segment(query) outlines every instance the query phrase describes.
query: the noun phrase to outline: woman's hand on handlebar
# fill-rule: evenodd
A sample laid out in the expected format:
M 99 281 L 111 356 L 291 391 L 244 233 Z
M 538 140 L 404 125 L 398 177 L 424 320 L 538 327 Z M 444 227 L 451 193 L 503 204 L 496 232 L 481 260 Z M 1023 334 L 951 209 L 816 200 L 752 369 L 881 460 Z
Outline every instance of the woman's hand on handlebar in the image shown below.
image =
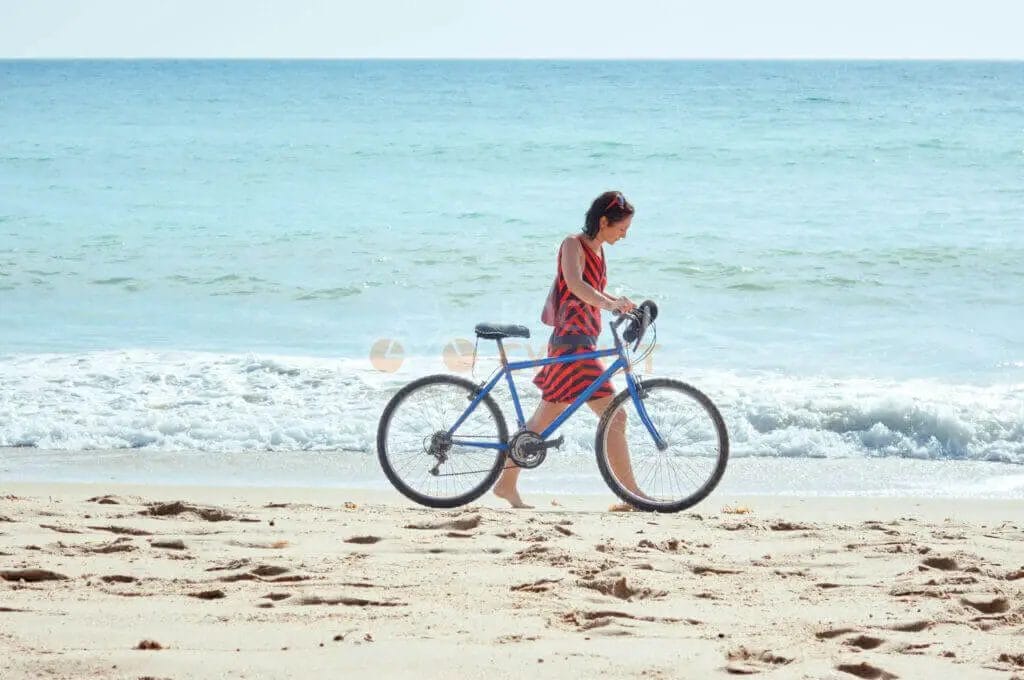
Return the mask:
M 636 308 L 636 305 L 626 297 L 622 297 L 614 298 L 611 308 L 611 311 L 621 314 L 629 312 Z

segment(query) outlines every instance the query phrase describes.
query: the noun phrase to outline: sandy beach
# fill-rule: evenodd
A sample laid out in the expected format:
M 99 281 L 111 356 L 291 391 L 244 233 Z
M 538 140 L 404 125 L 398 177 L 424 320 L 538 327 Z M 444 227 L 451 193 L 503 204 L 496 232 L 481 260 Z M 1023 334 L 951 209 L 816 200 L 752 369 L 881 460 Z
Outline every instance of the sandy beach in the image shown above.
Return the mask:
M 749 497 L 710 500 L 692 512 L 675 515 L 607 512 L 609 497 L 536 496 L 537 510 L 513 512 L 488 499 L 458 511 L 433 511 L 409 505 L 394 493 L 295 489 L 49 484 L 4 484 L 0 490 L 0 675 L 4 678 L 311 678 L 370 672 L 386 677 L 567 677 L 699 678 L 751 674 L 798 678 L 1024 678 L 1024 503 L 1017 501 Z

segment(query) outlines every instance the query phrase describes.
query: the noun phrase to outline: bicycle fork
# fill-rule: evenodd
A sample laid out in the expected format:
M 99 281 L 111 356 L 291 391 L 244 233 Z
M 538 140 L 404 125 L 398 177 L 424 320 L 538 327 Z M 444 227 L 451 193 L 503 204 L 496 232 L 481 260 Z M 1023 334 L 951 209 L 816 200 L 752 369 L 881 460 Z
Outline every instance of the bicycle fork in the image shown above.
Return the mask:
M 650 434 L 659 452 L 664 452 L 668 447 L 667 442 L 663 439 L 647 413 L 644 401 L 647 396 L 647 391 L 644 387 L 642 381 L 634 379 L 631 373 L 626 373 L 627 384 L 631 397 L 640 419 Z

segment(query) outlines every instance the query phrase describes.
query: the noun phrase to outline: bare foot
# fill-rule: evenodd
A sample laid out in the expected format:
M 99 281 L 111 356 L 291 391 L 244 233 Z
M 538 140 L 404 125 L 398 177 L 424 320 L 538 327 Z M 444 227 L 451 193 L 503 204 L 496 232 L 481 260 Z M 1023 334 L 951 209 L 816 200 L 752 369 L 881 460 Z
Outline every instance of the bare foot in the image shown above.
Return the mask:
M 521 498 L 518 492 L 515 488 L 510 489 L 500 488 L 497 485 L 493 490 L 493 492 L 496 496 L 509 502 L 512 508 L 519 509 L 531 509 L 535 507 L 525 503 Z
M 625 503 L 617 503 L 609 506 L 608 510 L 611 512 L 632 512 L 636 510 L 632 505 Z

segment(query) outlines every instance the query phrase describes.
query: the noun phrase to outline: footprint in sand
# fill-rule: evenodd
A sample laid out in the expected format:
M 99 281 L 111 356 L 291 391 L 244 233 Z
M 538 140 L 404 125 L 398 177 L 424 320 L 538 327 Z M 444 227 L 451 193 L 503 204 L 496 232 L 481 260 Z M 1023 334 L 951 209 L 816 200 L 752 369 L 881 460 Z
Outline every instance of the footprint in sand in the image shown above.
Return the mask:
M 961 599 L 961 603 L 974 609 L 984 614 L 998 614 L 1007 612 L 1010 608 L 1008 600 L 1001 597 L 996 597 L 989 600 L 965 597 Z
M 842 672 L 847 673 L 866 680 L 895 680 L 898 676 L 882 669 L 874 666 L 866 662 L 862 662 L 857 664 L 840 664 L 835 668 Z
M 106 576 L 102 576 L 101 579 L 106 583 L 134 583 L 138 581 L 135 577 L 124 575 L 110 575 Z
M 931 648 L 934 643 L 911 643 L 907 644 L 903 644 L 895 649 L 899 653 L 909 655 L 921 655 L 925 654 L 925 650 Z
M 286 540 L 281 540 L 269 542 L 249 542 L 232 540 L 227 542 L 229 545 L 246 548 L 275 550 L 287 548 L 291 544 Z
M 284 567 L 271 565 L 260 565 L 251 570 L 251 573 L 257 576 L 262 577 L 278 576 L 286 573 L 290 570 Z
M 1000 662 L 1006 663 L 1019 668 L 1024 668 L 1024 653 L 1015 654 L 1003 653 L 999 655 L 997 660 Z
M 898 530 L 890 528 L 899 524 L 895 522 L 886 525 L 878 521 L 867 521 L 862 525 L 865 529 L 879 531 L 887 535 L 894 536 L 900 535 Z
M 818 527 L 811 525 L 794 522 L 782 521 L 778 521 L 769 525 L 770 530 L 775 531 L 807 531 L 817 529 Z
M 865 650 L 871 650 L 876 648 L 883 644 L 885 640 L 881 638 L 861 634 L 844 641 L 844 644 L 850 646 Z
M 158 517 L 174 516 L 185 513 L 194 515 L 204 520 L 212 522 L 239 520 L 240 518 L 234 514 L 220 508 L 200 506 L 189 504 L 182 501 L 163 503 L 148 503 L 146 510 L 140 511 L 140 514 L 149 516 Z
M 955 559 L 951 557 L 942 557 L 936 556 L 934 557 L 929 557 L 922 561 L 922 564 L 927 567 L 944 571 L 959 570 L 959 565 Z
M 685 543 L 677 539 L 669 539 L 659 544 L 657 544 L 648 539 L 643 539 L 638 542 L 638 548 L 644 548 L 661 552 L 674 552 L 679 550 L 681 546 L 685 548 L 686 547 Z
M 765 670 L 791 663 L 793 658 L 775 654 L 767 650 L 751 650 L 743 646 L 730 651 L 727 655 L 728 662 L 724 669 L 731 674 L 758 674 Z
M 136 547 L 131 543 L 132 539 L 125 537 L 120 537 L 109 543 L 101 544 L 86 544 L 78 546 L 79 550 L 85 553 L 107 554 L 119 552 L 128 552 L 136 550 Z
M 754 522 L 746 521 L 740 521 L 736 522 L 726 522 L 719 525 L 720 528 L 726 531 L 759 530 L 763 528 L 763 525 Z
M 70 527 L 65 527 L 57 525 L 39 524 L 39 527 L 50 530 L 60 533 L 71 534 L 81 534 L 82 532 Z
M 361 598 L 341 596 L 337 597 L 308 596 L 301 599 L 297 604 L 304 605 L 340 605 L 366 607 L 370 606 L 375 607 L 387 607 L 404 606 L 408 603 L 397 601 L 380 601 Z
M 239 569 L 249 565 L 252 561 L 247 558 L 233 560 L 222 565 L 207 568 L 206 571 L 233 570 Z
M 194 598 L 208 600 L 221 599 L 226 597 L 225 593 L 221 590 L 209 590 L 193 593 L 189 593 L 188 596 Z
M 502 644 L 517 643 L 527 641 L 534 641 L 540 639 L 539 636 L 525 636 L 521 634 L 502 635 L 494 640 L 496 644 Z
M 296 582 L 310 580 L 311 576 L 295 575 L 285 576 L 290 570 L 284 567 L 271 565 L 259 565 L 247 572 L 232 574 L 219 578 L 219 582 L 259 581 L 275 583 Z
M 259 581 L 259 579 L 251 573 L 230 573 L 232 574 L 216 580 L 222 583 L 237 583 L 241 581 Z
M 105 531 L 118 534 L 122 534 L 140 536 L 152 535 L 152 532 L 133 528 L 110 525 L 108 526 L 88 526 L 89 529 L 101 531 Z
M 691 625 L 699 625 L 703 622 L 693 619 L 682 619 L 665 617 L 639 616 L 619 611 L 603 610 L 587 612 L 585 611 L 573 610 L 560 615 L 558 620 L 562 623 L 569 625 L 580 631 L 584 631 L 607 626 L 615 621 L 628 620 L 658 623 L 676 624 L 684 622 Z M 629 634 L 626 630 L 615 634 Z
M 104 495 L 102 496 L 98 496 L 87 499 L 87 502 L 91 502 L 101 504 L 109 504 L 116 505 L 123 504 L 124 500 L 117 496 L 113 495 Z
M 381 537 L 370 535 L 366 535 L 364 536 L 354 536 L 344 540 L 345 543 L 364 545 L 374 544 L 382 540 Z
M 518 551 L 512 556 L 512 561 L 520 563 L 526 562 L 539 563 L 545 563 L 552 566 L 561 567 L 572 565 L 576 562 L 573 556 L 566 552 L 549 546 L 538 544 L 533 544 Z
M 525 583 L 510 587 L 511 591 L 519 592 L 540 593 L 547 592 L 551 590 L 554 584 L 558 583 L 563 579 L 541 579 L 531 583 Z
M 903 632 L 921 632 L 930 628 L 935 624 L 931 621 L 921 620 L 905 623 L 892 625 L 887 627 L 888 630 Z
M 581 580 L 576 583 L 581 587 L 597 591 L 603 594 L 623 600 L 630 601 L 664 597 L 668 593 L 664 591 L 655 591 L 648 588 L 633 587 L 628 584 L 626 578 L 624 577 L 599 580 Z
M 258 577 L 250 573 L 238 573 L 225 576 L 218 579 L 218 581 L 228 583 L 243 581 L 252 581 L 259 580 Z
M 723 568 L 719 568 L 707 566 L 694 566 L 690 569 L 694 574 L 699 575 L 713 574 L 716 575 L 726 575 L 743 573 L 739 570 Z
M 6 581 L 15 582 L 23 581 L 26 582 L 36 582 L 52 580 L 68 580 L 67 576 L 48 570 L 29 568 L 31 569 L 11 570 L 6 570 L 0 571 L 0 578 Z
M 428 530 L 436 530 L 443 529 L 461 531 L 466 531 L 477 528 L 481 523 L 482 519 L 481 515 L 477 514 L 451 520 L 438 522 L 429 522 L 410 524 L 405 526 L 406 529 Z

